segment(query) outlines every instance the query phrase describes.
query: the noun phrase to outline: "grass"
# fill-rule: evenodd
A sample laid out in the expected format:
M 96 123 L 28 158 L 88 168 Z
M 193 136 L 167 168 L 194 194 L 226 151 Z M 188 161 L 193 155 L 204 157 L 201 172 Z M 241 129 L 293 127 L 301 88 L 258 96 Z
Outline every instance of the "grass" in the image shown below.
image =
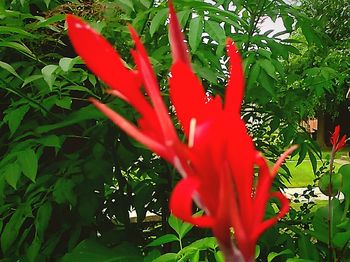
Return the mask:
M 295 166 L 297 162 L 296 160 L 290 160 L 286 162 L 286 164 L 290 171 L 292 175 L 291 179 L 290 180 L 290 185 L 288 182 L 286 183 L 288 187 L 305 187 L 308 185 L 312 185 L 315 178 L 315 176 L 313 172 L 311 163 L 309 159 L 305 157 L 305 159 L 300 165 L 296 166 Z M 343 149 L 342 151 L 338 152 L 336 156 L 336 160 L 334 164 L 335 168 L 338 169 L 342 164 L 336 162 L 340 159 L 345 160 L 345 159 L 341 157 L 348 156 L 349 149 Z M 323 159 L 326 159 L 326 156 L 330 154 L 330 151 L 323 151 L 322 153 Z M 317 163 L 318 168 L 321 164 L 320 160 Z M 350 164 L 350 159 L 349 162 Z

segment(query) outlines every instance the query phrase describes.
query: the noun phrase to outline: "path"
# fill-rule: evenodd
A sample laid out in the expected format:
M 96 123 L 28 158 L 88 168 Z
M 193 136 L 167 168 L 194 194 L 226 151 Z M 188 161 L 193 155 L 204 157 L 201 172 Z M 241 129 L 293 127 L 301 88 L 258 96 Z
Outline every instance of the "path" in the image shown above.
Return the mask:
M 324 195 L 317 186 L 311 189 L 314 191 L 315 197 L 310 197 L 308 200 L 304 195 L 303 197 L 303 192 L 305 192 L 309 191 L 308 188 L 287 188 L 283 190 L 282 190 L 288 198 L 292 201 L 296 199 L 297 199 L 301 202 L 307 202 L 311 200 L 313 201 L 320 200 L 328 200 L 328 196 Z M 340 199 L 344 199 L 344 197 L 342 193 L 340 193 Z M 295 195 L 296 192 L 298 195 L 297 197 L 293 196 Z

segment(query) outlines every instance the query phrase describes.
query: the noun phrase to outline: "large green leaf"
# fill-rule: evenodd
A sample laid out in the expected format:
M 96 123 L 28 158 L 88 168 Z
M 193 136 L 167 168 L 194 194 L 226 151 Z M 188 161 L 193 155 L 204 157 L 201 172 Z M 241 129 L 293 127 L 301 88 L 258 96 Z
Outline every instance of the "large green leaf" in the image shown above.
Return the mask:
M 72 125 L 81 122 L 88 120 L 92 120 L 92 119 L 96 120 L 105 118 L 105 116 L 98 110 L 94 107 L 94 106 L 90 105 L 79 110 L 74 112 L 68 116 L 63 120 L 54 124 L 45 125 L 37 127 L 35 131 L 36 132 L 41 134 L 57 129 Z
M 150 25 L 150 33 L 153 38 L 154 33 L 158 30 L 161 25 L 164 25 L 168 15 L 168 8 L 163 9 L 159 10 L 153 18 Z
M 285 256 L 289 256 L 293 255 L 293 251 L 289 249 L 286 249 L 280 252 L 272 252 L 268 254 L 267 261 L 270 262 L 276 258 L 276 257 Z
M 12 41 L 1 41 L 0 43 L 0 47 L 8 47 L 16 50 L 31 58 L 34 58 L 35 56 L 30 49 L 26 46 L 24 44 Z
M 181 220 L 177 218 L 172 215 L 171 215 L 168 220 L 169 225 L 172 227 L 179 236 L 180 240 L 181 239 L 193 228 L 193 225 L 188 223 L 184 222 Z
M 342 175 L 343 179 L 343 185 L 341 190 L 344 194 L 345 200 L 345 205 L 344 210 L 343 217 L 345 217 L 350 207 L 350 164 L 348 164 L 341 166 L 339 169 L 339 173 Z
M 4 118 L 4 121 L 8 123 L 10 131 L 11 136 L 13 135 L 20 125 L 24 117 L 28 111 L 30 107 L 26 104 L 16 108 L 17 109 L 12 109 L 12 108 L 7 110 L 6 115 Z
M 115 248 L 111 249 L 104 246 L 96 240 L 87 239 L 83 241 L 75 248 L 71 252 L 67 254 L 62 258 L 60 262 L 75 262 L 79 261 L 90 262 L 121 262 L 132 261 L 134 262 L 143 261 L 142 257 L 139 250 L 131 245 L 126 243 L 120 245 Z
M 13 75 L 22 80 L 22 79 L 17 73 L 15 69 L 9 64 L 5 62 L 1 61 L 0 62 L 0 67 L 4 69 Z
M 177 254 L 175 253 L 167 253 L 153 260 L 153 262 L 173 262 L 177 261 Z
M 53 197 L 55 201 L 59 204 L 70 204 L 75 207 L 77 200 L 77 196 L 74 192 L 75 183 L 71 180 L 64 178 L 60 178 L 55 184 L 53 192 Z
M 226 37 L 225 31 L 224 30 L 220 25 L 218 22 L 217 22 L 209 20 L 205 21 L 205 28 L 211 38 L 217 42 L 219 44 L 225 43 Z
M 176 235 L 172 234 L 167 234 L 162 236 L 161 236 L 157 238 L 147 245 L 148 246 L 158 246 L 163 245 L 163 244 L 172 242 L 177 241 L 179 240 Z
M 192 50 L 192 52 L 196 52 L 196 51 L 198 47 L 201 42 L 204 26 L 203 16 L 199 16 L 198 17 L 191 19 L 189 29 L 189 44 Z
M 47 201 L 42 205 L 40 206 L 37 212 L 36 218 L 34 223 L 35 223 L 36 230 L 38 238 L 43 241 L 44 241 L 44 234 L 47 227 L 49 223 L 51 217 L 52 211 L 52 206 L 50 202 L 48 201 Z
M 41 71 L 44 79 L 48 85 L 50 89 L 51 91 L 56 77 L 54 73 L 58 67 L 57 65 L 48 65 L 43 68 L 42 69 Z
M 5 226 L 3 231 L 1 235 L 1 244 L 2 252 L 6 254 L 8 250 L 15 241 L 20 232 L 20 228 L 21 228 L 23 223 L 27 217 L 31 216 L 31 209 L 30 207 L 26 205 L 22 205 L 17 208 Z
M 5 178 L 7 183 L 13 187 L 15 189 L 16 189 L 18 180 L 19 180 L 21 173 L 21 169 L 17 162 L 10 164 L 5 167 L 5 171 L 3 174 L 3 175 Z
M 26 150 L 18 152 L 17 155 L 17 159 L 19 164 L 20 164 L 23 174 L 27 177 L 32 181 L 35 182 L 36 177 L 38 168 L 38 160 L 37 156 L 34 151 L 35 150 L 30 149 L 26 149 Z

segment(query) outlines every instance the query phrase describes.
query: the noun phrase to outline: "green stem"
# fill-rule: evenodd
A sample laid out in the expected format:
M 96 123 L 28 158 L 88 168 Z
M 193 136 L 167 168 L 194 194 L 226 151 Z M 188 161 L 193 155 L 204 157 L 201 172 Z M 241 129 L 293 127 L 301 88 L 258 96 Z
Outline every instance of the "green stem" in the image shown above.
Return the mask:
M 329 180 L 329 185 L 328 208 L 328 243 L 329 261 L 332 262 L 333 260 L 333 254 L 334 250 L 332 245 L 333 223 L 333 206 L 332 195 L 333 191 L 332 184 L 332 180 L 333 166 L 335 155 L 335 151 L 333 147 L 332 149 L 330 161 Z M 335 260 L 335 255 L 334 258 Z

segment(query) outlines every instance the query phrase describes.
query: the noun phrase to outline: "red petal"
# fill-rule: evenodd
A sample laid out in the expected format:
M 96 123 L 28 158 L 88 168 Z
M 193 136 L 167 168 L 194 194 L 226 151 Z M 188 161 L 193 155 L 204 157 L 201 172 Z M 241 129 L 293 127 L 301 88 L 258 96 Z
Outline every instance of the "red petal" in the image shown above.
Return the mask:
M 346 135 L 344 135 L 337 144 L 335 151 L 339 151 L 340 150 L 345 146 L 346 142 Z
M 274 165 L 272 170 L 271 172 L 271 176 L 274 178 L 278 171 L 278 170 L 285 160 L 298 146 L 299 145 L 293 145 L 281 155 Z
M 185 64 L 190 67 L 191 65 L 189 55 L 187 48 L 187 46 L 184 40 L 184 37 L 181 31 L 180 25 L 175 12 L 172 1 L 168 1 L 170 17 L 169 33 L 170 37 L 170 42 L 173 59 L 174 64 L 175 63 L 179 61 Z
M 238 198 L 236 188 L 235 190 L 231 175 L 226 168 L 221 168 L 222 172 L 219 174 L 217 174 L 220 180 L 219 197 L 216 204 L 216 220 L 221 222 L 214 225 L 213 231 L 219 242 L 221 244 L 228 246 L 232 245 L 232 240 L 230 236 L 230 228 L 233 226 L 237 242 L 240 243 L 247 237 L 242 224 L 242 219 L 246 219 L 240 215 L 238 207 L 237 198 Z M 208 191 L 208 195 L 213 198 L 213 195 L 209 194 L 210 191 Z
M 340 127 L 338 124 L 335 128 L 333 133 L 330 139 L 331 144 L 334 146 L 336 145 L 339 139 L 340 131 Z
M 171 120 L 167 109 L 162 99 L 160 91 L 155 74 L 148 58 L 147 53 L 136 32 L 130 25 L 129 29 L 136 46 L 136 51 L 133 52 L 133 55 L 138 68 L 143 79 L 143 83 L 146 90 L 150 98 L 156 113 L 165 139 L 165 143 L 168 144 L 176 142 L 178 139 L 176 132 Z
M 271 174 L 265 158 L 258 152 L 257 152 L 255 160 L 256 165 L 258 165 L 259 169 L 258 181 L 257 184 L 255 192 L 254 203 L 254 209 L 255 215 L 253 224 L 254 226 L 253 228 L 258 225 L 262 222 L 265 215 L 266 206 L 268 201 L 270 197 L 270 192 L 273 180 L 273 176 Z
M 226 93 L 225 104 L 225 108 L 228 112 L 233 113 L 240 113 L 241 104 L 243 99 L 244 87 L 244 75 L 243 73 L 241 57 L 231 39 L 227 39 L 227 52 L 229 57 L 230 67 L 229 76 L 229 80 Z
M 131 71 L 125 68 L 118 53 L 114 49 L 103 37 L 96 32 L 87 24 L 80 19 L 72 15 L 67 15 L 66 19 L 68 26 L 68 34 L 73 45 L 77 53 L 84 61 L 91 71 L 104 81 L 110 87 L 119 91 L 127 97 L 132 95 L 140 86 L 141 82 L 138 76 Z
M 280 192 L 274 192 L 270 194 L 270 197 L 272 197 L 276 198 L 280 201 L 281 205 L 280 212 L 274 217 L 264 221 L 256 228 L 253 235 L 253 239 L 256 240 L 257 240 L 262 233 L 266 230 L 273 225 L 288 212 L 290 207 L 290 203 L 288 199 Z
M 249 230 L 251 222 L 253 209 L 252 192 L 254 173 L 254 169 L 255 151 L 253 142 L 251 138 L 247 133 L 243 120 L 241 120 L 238 115 L 231 118 L 230 121 L 230 126 L 227 131 L 230 137 L 227 142 L 229 166 L 236 186 L 240 211 L 243 218 L 242 225 Z
M 196 192 L 199 185 L 198 180 L 193 177 L 189 177 L 184 179 L 183 179 L 177 184 L 172 193 L 170 200 L 170 208 L 172 213 L 177 217 L 187 222 L 195 225 L 201 227 L 211 227 L 214 225 L 214 221 L 211 216 L 205 215 L 198 217 L 194 217 L 192 214 L 192 209 L 193 197 Z
M 171 73 L 172 75 L 170 79 L 170 95 L 172 104 L 175 106 L 176 114 L 179 120 L 183 127 L 185 133 L 188 137 L 189 132 L 190 122 L 192 118 L 196 118 L 197 125 L 199 125 L 203 118 L 205 118 L 205 107 L 206 97 L 205 92 L 198 78 L 194 74 L 190 68 L 185 64 L 181 62 L 177 62 L 172 66 Z
M 277 173 L 280 166 L 284 161 L 297 147 L 297 145 L 294 145 L 284 152 L 277 161 L 273 168 L 271 172 L 265 160 L 259 153 L 256 157 L 255 163 L 259 166 L 259 171 L 258 182 L 256 188 L 256 193 L 254 201 L 255 209 L 256 210 L 255 223 L 258 224 L 262 221 L 265 214 L 265 209 L 267 202 L 270 197 L 270 192 L 272 184 L 274 178 Z

